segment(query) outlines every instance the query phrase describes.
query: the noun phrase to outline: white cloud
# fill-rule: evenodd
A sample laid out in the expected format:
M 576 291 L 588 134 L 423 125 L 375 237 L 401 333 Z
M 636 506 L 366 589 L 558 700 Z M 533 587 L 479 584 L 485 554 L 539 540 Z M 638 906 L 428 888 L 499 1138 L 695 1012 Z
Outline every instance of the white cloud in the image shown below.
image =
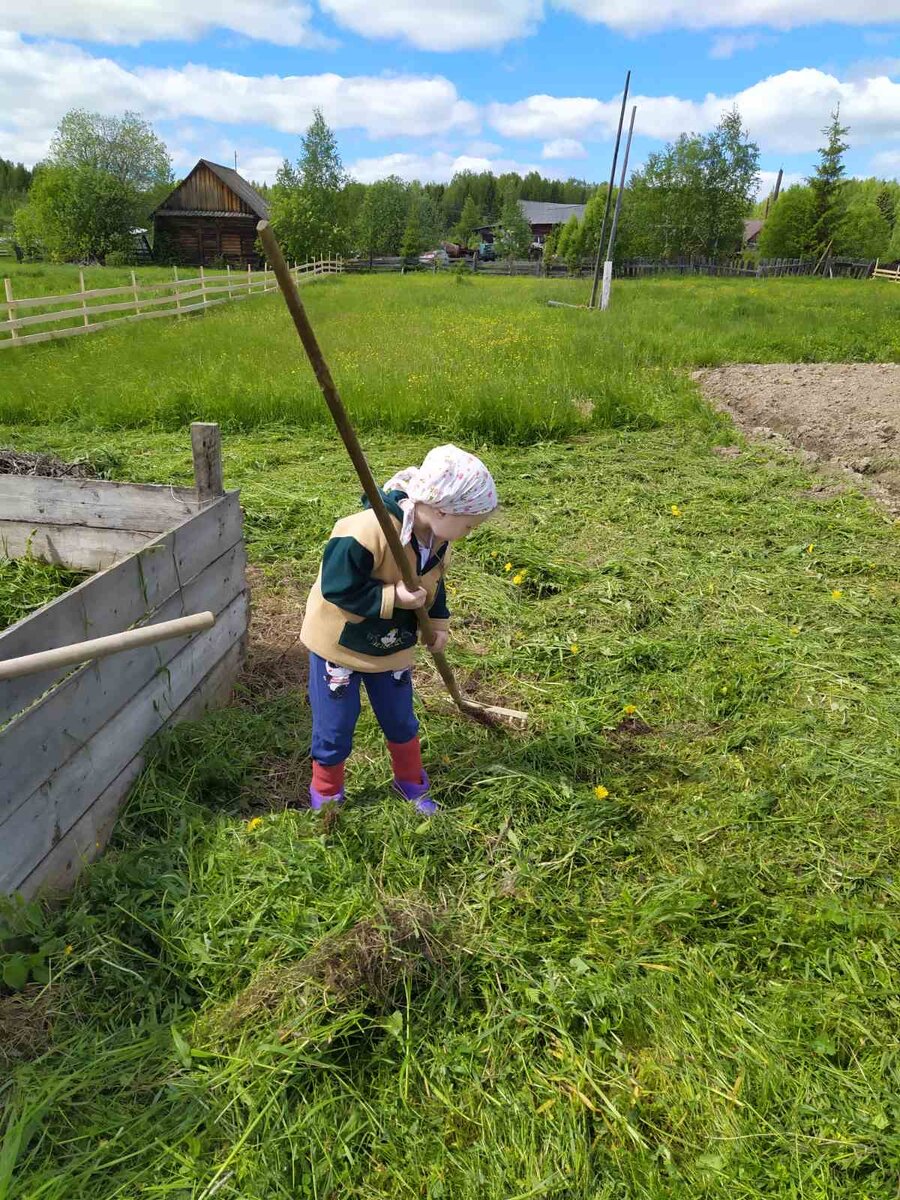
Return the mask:
M 871 172 L 880 176 L 900 178 L 900 149 L 878 152 L 871 161 Z
M 312 12 L 310 5 L 293 0 L 183 0 L 55 0 L 42 4 L 23 4 L 16 0 L 0 0 L 0 29 L 28 35 L 73 38 L 109 44 L 133 44 L 166 39 L 191 40 L 201 37 L 215 29 L 224 29 L 255 39 L 291 46 L 319 44 L 324 40 L 308 28 Z
M 418 0 L 319 0 L 321 8 L 342 25 L 365 37 L 374 38 L 400 38 L 421 49 L 439 51 L 475 49 L 500 45 L 512 39 L 532 34 L 543 14 L 543 0 L 430 0 L 426 6 Z
M 638 109 L 635 131 L 638 135 L 668 141 L 684 131 L 711 129 L 723 111 L 736 104 L 752 137 L 767 150 L 786 152 L 811 152 L 821 143 L 821 130 L 833 108 L 840 103 L 841 120 L 851 127 L 854 146 L 879 138 L 900 136 L 900 85 L 883 76 L 860 80 L 842 80 L 812 67 L 774 75 L 731 96 L 708 95 L 697 102 L 670 96 L 634 96 Z M 615 132 L 621 100 L 535 95 L 513 104 L 492 104 L 487 111 L 490 124 L 504 136 L 522 138 L 610 138 Z
M 379 157 L 359 159 L 348 167 L 349 173 L 360 182 L 370 183 L 393 174 L 407 181 L 412 180 L 446 182 L 458 171 L 470 170 L 475 172 L 492 171 L 496 174 L 515 172 L 524 175 L 531 171 L 541 170 L 538 166 L 504 158 L 490 158 L 463 154 L 455 156 L 444 151 L 429 154 L 397 153 Z
M 714 59 L 729 59 L 739 52 L 753 50 L 765 40 L 761 35 L 751 33 L 749 34 L 723 34 L 715 38 L 709 52 L 710 57 Z
M 632 34 L 673 28 L 700 29 L 762 26 L 784 30 L 828 22 L 856 26 L 900 19 L 900 0 L 860 0 L 848 5 L 845 0 L 730 0 L 727 4 L 720 0 L 552 0 L 555 6 L 573 13 L 590 22 L 603 24 L 613 29 Z
M 232 124 L 266 125 L 283 133 L 301 133 L 308 125 L 317 105 L 334 129 L 360 128 L 373 137 L 432 135 L 479 128 L 476 107 L 460 99 L 453 83 L 441 76 L 344 77 L 333 73 L 304 76 L 251 76 L 189 64 L 182 68 L 125 68 L 110 59 L 94 57 L 75 46 L 61 43 L 26 43 L 15 35 L 0 33 L 0 154 L 32 163 L 45 154 L 53 130 L 66 110 L 78 106 L 110 113 L 136 108 L 149 119 L 202 120 Z
M 564 159 L 587 158 L 587 151 L 582 142 L 572 138 L 558 138 L 545 143 L 542 149 L 542 158 L 546 160 L 555 159 Z

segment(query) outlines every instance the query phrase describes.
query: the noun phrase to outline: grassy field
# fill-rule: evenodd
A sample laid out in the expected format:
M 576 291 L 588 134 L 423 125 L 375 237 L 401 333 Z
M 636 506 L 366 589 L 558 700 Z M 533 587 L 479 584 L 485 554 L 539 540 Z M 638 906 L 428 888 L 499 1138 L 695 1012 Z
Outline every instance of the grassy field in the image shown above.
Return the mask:
M 777 290 L 725 283 L 622 287 L 615 335 L 583 314 L 543 309 L 528 280 L 414 293 L 384 279 L 343 281 L 306 292 L 338 375 L 370 429 L 366 441 L 378 477 L 420 458 L 438 432 L 464 430 L 496 474 L 504 510 L 457 552 L 452 582 L 453 659 L 481 696 L 532 712 L 528 735 L 483 730 L 446 710 L 423 663 L 425 754 L 444 812 L 427 823 L 387 795 L 387 760 L 370 714 L 363 713 L 346 810 L 331 824 L 283 804 L 304 791 L 309 715 L 295 691 L 252 674 L 234 706 L 165 740 L 137 786 L 111 848 L 62 908 L 16 916 L 23 943 L 47 959 L 52 982 L 0 1003 L 0 1100 L 7 1114 L 0 1154 L 0 1198 L 110 1198 L 595 1200 L 896 1198 L 898 1157 L 897 838 L 900 621 L 899 528 L 856 494 L 811 491 L 814 480 L 791 458 L 741 442 L 675 371 L 676 362 L 719 357 L 896 357 L 888 288 L 864 321 L 854 306 L 875 304 L 871 287 L 790 283 L 776 328 L 769 327 Z M 354 507 L 357 488 L 333 433 L 317 430 L 301 362 L 291 361 L 278 307 L 258 302 L 275 347 L 256 361 L 255 387 L 301 396 L 297 428 L 236 420 L 224 444 L 227 482 L 241 486 L 260 583 L 287 613 L 310 580 L 333 519 Z M 147 411 L 113 429 L 105 418 L 126 400 L 115 334 L 92 339 L 101 420 L 92 429 L 82 353 L 69 353 L 69 409 L 51 414 L 37 359 L 18 359 L 16 425 L 0 428 L 0 443 L 104 459 L 119 478 L 188 481 L 187 432 Z M 505 422 L 502 396 L 539 405 L 501 345 L 492 361 L 510 375 L 482 390 L 445 372 L 446 330 L 490 320 L 515 330 L 515 296 L 527 356 L 573 370 L 600 400 L 610 358 L 632 406 L 545 429 L 548 440 L 524 446 L 525 417 Z M 248 347 L 233 312 L 180 326 L 185 363 L 198 363 L 203 336 L 214 349 L 192 388 L 223 378 Z M 363 381 L 383 400 L 415 340 L 423 394 L 443 404 L 430 416 L 408 381 L 411 429 L 401 433 L 403 406 L 388 408 L 381 433 Z M 374 354 L 378 313 L 387 326 L 385 380 Z M 741 321 L 721 315 L 743 296 L 751 312 Z M 203 415 L 223 396 L 197 391 Z
M 702 421 L 704 412 L 683 368 L 732 361 L 900 360 L 900 289 L 854 281 L 764 280 L 663 280 L 617 285 L 613 310 L 602 318 L 545 305 L 547 297 L 584 301 L 586 282 L 416 276 L 320 280 L 303 293 L 345 397 L 362 428 L 511 442 L 560 437 L 595 428 L 648 428 L 669 420 Z M 0 352 L 0 422 L 68 423 L 82 429 L 179 428 L 192 418 L 218 420 L 228 431 L 246 431 L 279 422 L 295 428 L 322 425 L 327 417 L 279 297 L 273 294 L 193 318 L 123 326 L 102 335 Z

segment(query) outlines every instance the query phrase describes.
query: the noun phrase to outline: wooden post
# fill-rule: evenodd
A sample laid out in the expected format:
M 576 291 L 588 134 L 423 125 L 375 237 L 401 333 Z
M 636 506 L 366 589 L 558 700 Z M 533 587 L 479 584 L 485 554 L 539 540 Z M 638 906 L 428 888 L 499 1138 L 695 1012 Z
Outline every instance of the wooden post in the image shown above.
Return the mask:
M 4 277 L 5 296 L 8 313 L 9 320 L 15 319 L 16 309 L 13 297 L 12 281 L 9 277 Z M 14 326 L 11 330 L 11 335 L 13 342 L 19 338 L 19 332 Z
M 205 306 L 207 302 L 206 284 L 204 266 L 201 264 L 199 268 L 201 291 L 201 303 Z
M 173 266 L 173 275 L 175 283 L 174 297 L 176 308 L 176 315 L 180 315 L 181 310 L 180 287 L 177 266 Z
M 230 263 L 226 263 L 227 282 L 228 292 L 228 298 L 229 300 L 233 297 L 232 287 L 231 268 Z
M 588 307 L 592 308 L 596 306 L 605 231 L 610 209 L 612 195 L 615 179 L 615 173 L 629 88 L 631 71 L 628 69 L 624 87 L 610 176 L 599 240 L 596 253 L 591 294 Z
M 135 315 L 139 314 L 140 310 L 139 303 L 139 293 L 135 271 L 131 269 L 131 278 L 134 302 L 135 304 Z M 84 324 L 88 324 L 86 320 Z
M 221 452 L 221 438 L 219 425 L 215 423 L 193 422 L 191 426 L 191 437 L 195 483 L 199 502 L 203 504 L 209 503 L 224 494 Z
M 83 323 L 86 327 L 89 323 L 89 319 L 86 301 L 84 297 L 85 287 L 84 271 L 79 269 L 79 276 L 80 290 L 82 294 L 82 305 Z
M 247 268 L 247 281 L 248 295 L 252 295 L 252 268 L 250 263 L 248 261 Z
M 266 261 L 263 268 L 264 274 L 264 286 L 263 290 L 264 294 L 269 290 L 268 273 L 268 262 Z

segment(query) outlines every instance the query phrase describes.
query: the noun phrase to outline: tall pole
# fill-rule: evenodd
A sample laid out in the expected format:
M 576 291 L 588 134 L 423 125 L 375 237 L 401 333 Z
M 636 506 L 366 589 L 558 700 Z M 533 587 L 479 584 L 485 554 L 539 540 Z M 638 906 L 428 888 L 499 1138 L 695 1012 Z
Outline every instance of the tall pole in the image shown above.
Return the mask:
M 624 118 L 629 88 L 631 72 L 629 68 L 626 76 L 615 143 L 609 182 L 600 234 L 596 252 L 590 302 L 588 307 L 593 309 L 596 305 L 600 274 L 600 266 L 602 259 L 602 251 L 614 184 L 617 161 L 620 145 Z
M 632 110 L 619 187 L 609 241 L 607 256 L 604 266 L 601 308 L 605 310 L 608 306 L 612 272 L 612 263 L 619 219 L 622 203 L 637 106 L 633 106 Z
M 778 174 L 772 199 L 772 206 L 776 203 L 780 192 L 783 176 L 783 168 L 780 168 Z

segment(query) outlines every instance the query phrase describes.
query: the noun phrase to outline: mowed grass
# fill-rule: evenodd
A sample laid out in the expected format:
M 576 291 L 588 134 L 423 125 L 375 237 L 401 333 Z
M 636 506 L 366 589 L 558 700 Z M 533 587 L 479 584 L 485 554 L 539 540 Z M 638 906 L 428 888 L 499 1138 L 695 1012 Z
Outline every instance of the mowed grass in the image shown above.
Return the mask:
M 0 549 L 0 632 L 71 588 L 84 578 L 84 574 L 41 562 L 28 556 L 18 559 L 5 558 Z
M 1 1093 L 7 1120 L 0 1156 L 0 1196 L 36 1200 L 98 1198 L 444 1200 L 890 1199 L 896 1196 L 898 1155 L 897 836 L 900 623 L 899 528 L 856 494 L 811 494 L 812 479 L 792 459 L 742 443 L 734 460 L 713 452 L 734 437 L 720 418 L 680 419 L 659 429 L 598 431 L 564 442 L 515 447 L 473 443 L 496 473 L 504 511 L 458 550 L 452 577 L 453 660 L 478 694 L 531 712 L 526 735 L 486 730 L 448 712 L 423 664 L 425 758 L 444 812 L 425 822 L 388 793 L 388 759 L 369 711 L 363 713 L 345 809 L 333 824 L 283 803 L 303 795 L 310 716 L 296 691 L 268 692 L 258 676 L 233 707 L 175 733 L 153 754 L 104 857 L 33 935 L 49 952 L 53 980 L 16 1019 L 33 1021 L 31 1061 L 11 1059 Z M 225 438 L 226 481 L 243 489 L 251 554 L 285 604 L 311 580 L 333 519 L 354 508 L 358 489 L 334 433 L 269 430 Z M 191 468 L 185 433 L 26 427 L 0 430 L 1 441 L 75 457 L 105 452 L 122 478 L 186 481 Z M 372 433 L 365 439 L 378 478 L 423 456 L 432 438 Z
M 360 428 L 509 443 L 561 438 L 598 428 L 654 428 L 667 421 L 703 423 L 707 415 L 683 368 L 727 361 L 900 360 L 900 289 L 876 282 L 807 280 L 662 280 L 615 283 L 613 308 L 606 314 L 546 307 L 548 297 L 583 303 L 587 282 L 423 275 L 331 278 L 306 285 L 302 294 L 344 397 Z M 65 424 L 81 429 L 180 428 L 193 419 L 217 420 L 231 433 L 279 423 L 300 429 L 327 425 L 328 419 L 280 296 L 271 295 L 223 306 L 199 316 L 124 326 L 96 335 L 0 352 L 0 421 Z

